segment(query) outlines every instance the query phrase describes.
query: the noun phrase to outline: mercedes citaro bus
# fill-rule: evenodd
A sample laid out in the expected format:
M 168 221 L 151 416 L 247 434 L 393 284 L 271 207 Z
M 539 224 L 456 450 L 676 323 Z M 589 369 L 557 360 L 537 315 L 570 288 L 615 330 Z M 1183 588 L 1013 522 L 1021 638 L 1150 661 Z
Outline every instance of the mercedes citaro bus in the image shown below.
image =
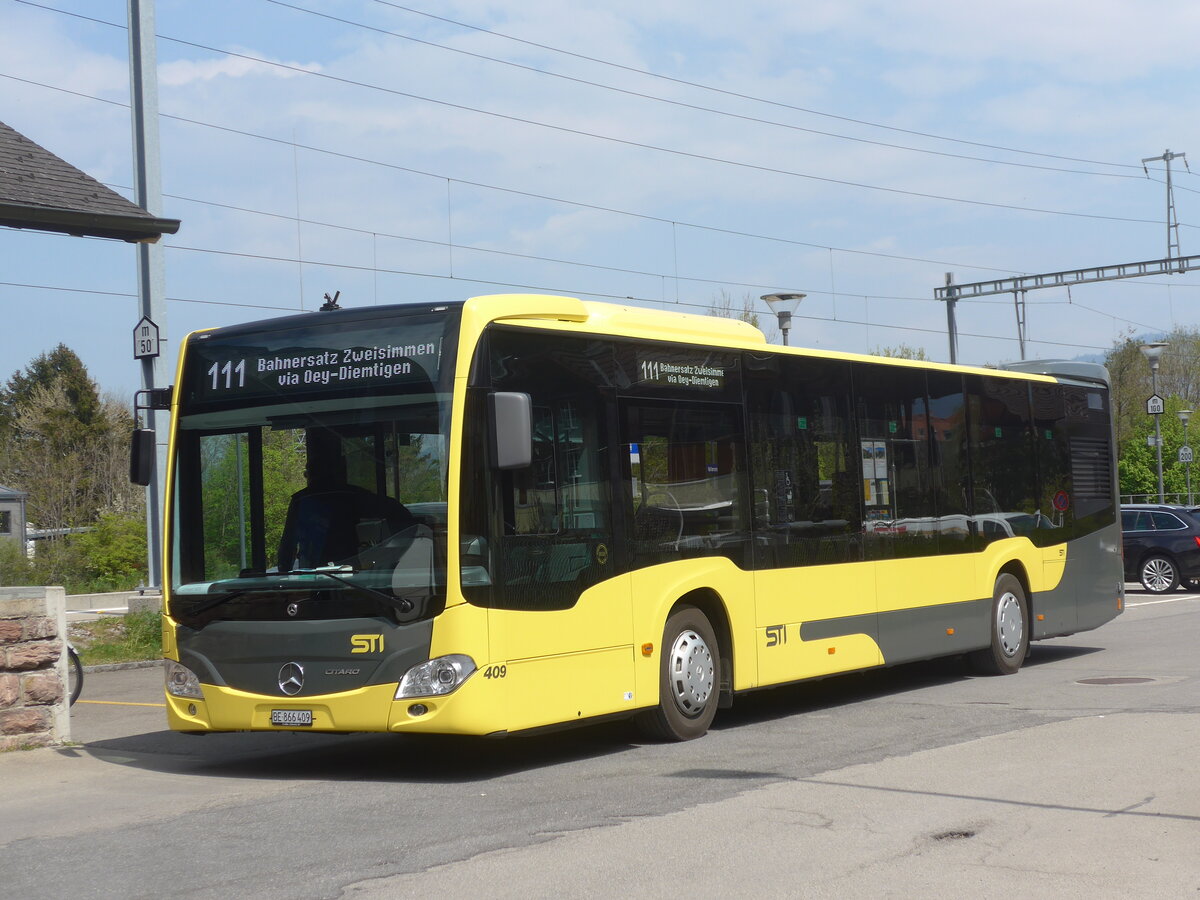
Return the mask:
M 279 730 L 497 735 L 629 715 L 655 736 L 682 741 L 705 734 L 718 708 L 760 688 L 933 657 L 963 654 L 986 673 L 1014 674 L 1032 641 L 1094 628 L 1120 614 L 1124 602 L 1108 381 L 1100 365 L 1047 361 L 984 369 L 769 345 L 760 331 L 745 322 L 539 295 L 501 295 L 445 303 L 317 312 L 192 333 L 182 344 L 175 385 L 159 398 L 171 410 L 164 541 L 166 696 L 170 727 L 185 732 Z

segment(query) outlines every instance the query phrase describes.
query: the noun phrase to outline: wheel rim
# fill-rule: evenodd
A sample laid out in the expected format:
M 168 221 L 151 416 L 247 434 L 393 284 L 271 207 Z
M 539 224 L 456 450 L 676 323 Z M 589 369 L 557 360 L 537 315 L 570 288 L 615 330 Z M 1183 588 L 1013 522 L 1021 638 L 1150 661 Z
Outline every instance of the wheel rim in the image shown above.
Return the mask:
M 670 683 L 675 704 L 682 713 L 690 717 L 696 717 L 702 713 L 712 693 L 714 678 L 713 658 L 710 649 L 702 637 L 695 630 L 687 630 L 677 636 L 671 648 L 669 658 Z
M 1024 626 L 1020 600 L 1014 593 L 1007 591 L 1000 598 L 997 608 L 997 617 L 996 624 L 1000 647 L 1005 656 L 1011 658 L 1017 654 L 1022 644 Z
M 1174 572 L 1173 567 L 1169 561 L 1163 558 L 1155 558 L 1146 562 L 1143 568 L 1143 583 L 1148 590 L 1159 592 L 1165 591 L 1169 589 L 1174 579 Z

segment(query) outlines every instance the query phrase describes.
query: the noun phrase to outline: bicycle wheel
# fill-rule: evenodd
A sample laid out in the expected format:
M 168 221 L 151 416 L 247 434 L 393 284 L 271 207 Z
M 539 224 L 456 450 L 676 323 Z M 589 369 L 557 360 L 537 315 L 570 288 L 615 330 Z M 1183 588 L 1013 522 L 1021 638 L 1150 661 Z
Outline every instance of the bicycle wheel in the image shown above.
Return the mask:
M 74 705 L 81 693 L 84 679 L 84 672 L 80 658 L 74 648 L 68 645 L 68 665 L 69 699 L 70 705 Z

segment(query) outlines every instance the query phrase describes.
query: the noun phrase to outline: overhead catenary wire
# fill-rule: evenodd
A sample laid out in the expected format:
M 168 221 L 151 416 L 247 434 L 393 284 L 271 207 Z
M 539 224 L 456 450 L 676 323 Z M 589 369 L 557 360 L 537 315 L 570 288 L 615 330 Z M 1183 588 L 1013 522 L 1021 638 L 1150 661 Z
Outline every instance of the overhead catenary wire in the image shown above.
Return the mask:
M 282 139 L 206 122 L 164 114 L 164 118 L 172 119 L 199 126 L 212 128 L 266 141 L 294 147 L 299 146 L 307 150 L 396 169 L 432 178 L 452 180 L 443 175 L 344 153 L 310 145 L 299 145 L 293 140 Z M 682 223 L 671 221 L 673 227 L 677 225 L 746 237 L 847 253 L 877 256 L 908 261 L 931 262 L 947 265 L 959 265 L 968 268 L 986 268 L 965 264 L 947 263 L 943 261 L 931 260 L 894 254 L 887 254 L 850 248 L 838 248 L 807 242 L 801 242 L 775 236 L 757 234 L 695 223 Z M 665 223 L 670 221 L 663 217 L 646 215 L 608 207 L 601 207 L 569 200 L 476 182 L 460 181 L 460 183 L 491 190 L 503 191 L 550 201 L 557 202 Z M 589 263 L 501 251 L 458 245 L 459 249 L 481 252 L 491 252 L 577 266 L 614 271 L 659 278 L 668 277 L 663 273 L 645 272 L 598 265 Z M 21 82 L 126 108 L 128 104 L 22 78 L 1 73 L 5 77 Z M 739 282 L 733 279 L 700 279 L 687 276 L 680 276 L 684 281 L 770 289 L 775 285 Z M 244 211 L 274 216 L 299 222 L 298 217 L 240 208 Z M 925 301 L 940 302 L 927 298 L 911 298 L 895 296 L 881 296 L 881 299 Z M 238 208 L 225 204 L 221 204 L 190 198 L 177 198 L 229 208 Z M 1114 319 L 1145 327 L 1143 323 L 1113 315 Z M 309 220 L 310 224 L 336 228 L 345 227 Z M 813 288 L 806 291 L 813 294 L 830 293 Z M 401 240 L 418 240 L 407 236 L 390 235 Z M 993 271 L 1011 272 L 1011 270 L 998 268 Z M 976 299 L 972 303 L 989 302 Z M 367 229 L 346 229 L 363 232 Z M 332 263 L 322 263 L 326 266 L 337 266 Z M 662 302 L 651 298 L 649 302 Z M 207 248 L 191 248 L 199 251 Z M 1004 304 L 1008 301 L 994 301 Z M 216 253 L 224 252 L 212 250 Z M 419 275 L 424 273 L 410 273 Z
M 450 178 L 444 175 L 329 149 L 192 119 L 163 114 L 165 118 L 287 146 L 394 169 L 431 178 L 450 181 L 478 188 L 502 192 L 661 223 L 747 238 L 849 254 L 1014 274 L 1013 270 L 858 249 L 832 246 L 794 240 L 773 235 L 759 234 L 700 223 L 678 222 L 662 217 L 478 182 Z M 330 228 L 436 245 L 440 242 L 296 217 L 292 214 L 277 213 L 167 193 L 168 198 Z M 655 277 L 666 277 L 664 273 L 647 272 L 569 260 L 456 244 L 454 248 L 477 252 L 528 258 L 548 262 Z M 128 104 L 0 72 L 0 77 L 128 109 Z M 739 286 L 774 289 L 775 285 L 740 282 L 734 279 L 698 279 L 684 276 L 684 280 Z M 975 298 L 959 301 L 965 303 L 1007 305 L 1008 301 L 991 301 Z M 877 295 L 882 299 L 936 301 L 929 297 L 913 298 L 890 295 Z M 817 294 L 827 293 L 813 287 L 807 292 Z M 1140 323 L 1117 316 L 1118 320 L 1140 325 Z M 1200 285 L 1175 285 L 1179 287 L 1200 287 Z M 1161 285 L 1159 281 L 1140 284 Z
M 402 5 L 391 0 L 369 0 L 371 2 L 474 31 L 502 38 L 525 45 L 613 68 L 739 99 L 752 101 L 807 114 L 909 135 L 1014 153 L 1088 164 L 1134 169 L 1141 168 L 1134 164 L 1096 160 L 1022 149 L 929 133 L 822 111 L 692 81 L 536 42 Z
M 551 197 L 544 195 L 538 195 L 527 192 L 520 191 L 479 183 L 474 183 L 465 181 L 460 183 L 462 183 L 486 189 L 495 190 L 507 190 L 513 193 L 536 197 L 555 202 L 567 203 L 585 208 L 601 209 L 607 212 L 626 215 L 632 215 L 637 216 L 651 220 L 656 220 L 662 222 L 669 222 L 673 226 L 680 225 L 687 227 L 703 229 L 757 239 L 775 241 L 809 247 L 825 249 L 831 253 L 835 250 L 839 252 L 860 254 L 879 257 L 921 262 L 935 262 L 940 265 L 963 266 L 961 267 L 984 269 L 996 271 L 1011 272 L 1011 269 L 996 267 L 986 267 L 967 265 L 956 263 L 947 263 L 944 261 L 931 260 L 897 254 L 886 254 L 875 251 L 869 251 L 847 248 L 835 248 L 824 245 L 807 242 L 795 241 L 783 238 L 779 238 L 769 235 L 757 235 L 747 232 L 691 223 L 679 223 L 663 217 L 651 216 L 643 216 L 639 214 L 623 210 L 612 209 L 584 204 L 577 203 L 576 201 L 564 200 L 560 198 Z M 604 270 L 658 278 L 667 277 L 660 273 L 646 272 L 610 266 L 606 266 L 575 260 L 569 260 L 557 259 L 550 257 L 544 257 L 531 254 L 521 254 L 509 251 L 497 250 L 493 248 L 484 248 L 472 247 L 468 245 L 455 245 L 451 242 L 447 242 L 445 246 L 450 246 L 475 252 L 484 253 L 495 253 L 520 258 L 591 268 L 599 270 Z M 163 118 L 174 118 L 180 121 L 187 122 L 197 125 L 219 129 L 241 134 L 246 134 L 251 137 L 255 137 L 264 140 L 269 140 L 276 141 L 283 144 L 289 144 L 294 147 L 299 146 L 315 152 L 332 152 L 336 155 L 340 155 L 346 158 L 355 158 L 368 163 L 380 165 L 386 165 L 385 163 L 360 157 L 356 157 L 346 154 L 339 154 L 334 151 L 330 151 L 324 148 L 310 147 L 299 145 L 294 141 L 279 140 L 268 136 L 239 131 L 238 129 L 232 129 L 212 123 L 207 123 L 196 120 L 185 119 L 181 117 L 166 116 Z M 293 68 L 298 71 L 308 74 L 314 74 L 321 75 L 325 73 L 314 73 L 307 69 L 286 66 L 285 64 L 277 64 L 270 60 L 266 60 L 256 57 L 235 53 L 204 45 L 186 41 L 178 41 L 178 42 L 236 58 L 243 58 L 267 65 L 277 65 L 287 68 Z M 1090 218 L 1107 219 L 1121 221 L 1139 221 L 1150 224 L 1158 225 L 1162 224 L 1153 220 L 1140 220 L 1115 217 L 1098 216 L 1084 213 L 1074 213 L 1066 211 L 1044 210 L 1039 210 L 1031 208 L 1006 206 L 1005 208 L 1013 208 L 1036 212 L 1046 212 L 1058 214 L 1073 215 L 1080 215 Z M 734 281 L 729 279 L 703 279 L 691 278 L 685 275 L 677 276 L 682 280 L 698 283 L 719 284 L 725 284 L 746 287 L 764 288 L 773 286 Z M 29 3 L 24 0 L 17 0 L 17 2 L 24 2 L 28 5 L 57 12 L 63 12 L 69 15 L 76 15 L 62 10 L 55 10 L 51 7 L 42 6 L 41 4 Z M 391 90 L 377 85 L 371 85 L 366 83 L 349 80 L 349 83 L 378 90 Z M 396 167 L 404 170 L 413 172 L 431 177 L 446 178 L 446 176 L 422 172 L 404 167 Z M 931 298 L 914 298 L 892 297 L 887 299 L 901 300 L 902 301 L 909 300 L 925 302 L 929 302 Z M 283 6 L 305 12 L 302 8 L 293 6 L 290 4 L 280 3 L 275 0 L 268 0 L 276 5 Z M 86 16 L 77 16 L 79 17 L 107 25 L 113 25 L 113 23 L 109 23 Z M 181 249 L 189 249 L 201 252 L 222 252 L 203 248 L 178 248 Z M 925 196 L 934 199 L 957 199 L 955 198 L 944 198 L 937 195 L 925 194 L 918 194 L 918 196 Z M 1115 317 L 1132 324 L 1136 324 L 1142 327 L 1150 327 L 1137 322 L 1119 317 Z M 984 205 L 993 205 L 982 201 L 961 200 L 958 202 L 977 203 Z M 417 239 L 400 235 L 394 235 L 393 237 L 403 240 L 417 240 Z M 315 225 L 321 225 L 333 227 L 346 227 L 344 226 L 330 225 L 330 223 L 325 223 L 311 222 Z M 711 159 L 716 162 L 721 162 L 723 161 L 713 157 L 705 157 L 699 154 L 699 158 Z M 818 294 L 825 293 L 832 293 L 813 289 L 809 289 L 809 292 Z M 191 198 L 191 202 L 203 203 L 210 202 Z M 434 277 L 428 273 L 412 273 L 416 275 L 423 275 L 426 277 Z M 803 173 L 788 173 L 780 171 L 784 174 L 798 174 L 802 177 L 808 177 Z M 656 299 L 650 298 L 647 302 L 655 303 L 662 302 Z M 291 218 L 298 222 L 302 221 L 299 216 L 287 217 Z M 705 108 L 693 107 L 723 114 L 721 110 L 706 110 Z M 1089 311 L 1104 315 L 1111 315 L 1106 313 L 1102 313 L 1098 311 L 1089 309 Z M 101 100 L 104 102 L 113 102 L 104 99 L 94 97 L 91 99 Z M 891 190 L 891 189 L 867 185 L 876 189 Z M 35 84 L 37 82 L 30 82 L 25 79 L 17 79 L 17 80 Z M 979 160 L 987 162 L 1001 162 L 1003 161 L 985 160 Z M 456 179 L 451 179 L 447 178 L 447 184 L 451 181 L 459 181 Z M 1097 161 L 1088 161 L 1094 164 L 1104 164 Z M 80 96 L 89 96 L 75 92 L 68 92 L 69 93 L 76 93 Z M 166 40 L 179 40 L 173 38 L 165 37 Z M 489 114 L 488 111 L 472 110 Z M 264 214 L 270 214 L 260 211 L 252 211 Z M 989 302 L 987 301 L 975 300 L 974 302 Z M 118 105 L 127 107 L 127 104 L 116 104 Z M 599 135 L 597 137 L 604 138 L 607 136 Z M 918 149 L 916 148 L 899 148 L 902 149 Z M 502 60 L 498 60 L 498 62 L 508 63 Z M 1093 173 L 1096 174 L 1110 174 L 1108 173 Z M 1184 225 L 1191 228 L 1196 226 Z M 310 260 L 303 260 L 306 264 Z M 596 85 L 602 87 L 608 87 L 603 85 Z M 418 98 L 416 99 L 428 99 L 430 98 Z M 901 191 L 898 193 L 909 193 Z M 360 230 L 366 232 L 365 228 Z M 1006 301 L 995 301 L 998 303 Z M 489 56 L 484 58 L 492 59 Z M 403 95 L 406 96 L 416 96 L 414 95 Z M 1012 149 L 1010 148 L 999 148 L 1002 149 Z M 1015 152 L 1025 152 L 1023 151 L 1012 151 Z M 738 164 L 736 161 L 731 164 Z M 669 148 L 665 152 L 670 152 Z M 180 198 L 185 200 L 190 198 Z M 651 99 L 660 99 L 658 98 L 648 98 Z M 543 124 L 541 123 L 531 123 L 534 124 Z M 595 84 L 591 82 L 584 83 Z M 1180 188 L 1186 190 L 1191 190 L 1184 188 Z M 321 263 L 312 263 L 319 265 Z M 212 204 L 219 206 L 220 204 Z
M 1141 180 L 1143 176 L 1131 173 L 1115 172 L 1099 172 L 975 156 L 904 145 L 821 130 L 691 103 L 623 88 L 494 57 L 420 38 L 278 0 L 265 0 L 265 2 L 287 9 L 421 45 L 491 63 L 624 95 L 732 119 L 847 141 L 903 151 L 978 162 L 1078 175 Z
M 298 143 L 293 139 L 285 139 L 197 119 L 164 113 L 160 113 L 161 118 L 290 147 L 294 147 L 315 153 L 439 180 L 445 180 L 470 187 L 488 190 L 648 221 L 739 237 L 849 254 L 910 262 L 918 262 L 966 269 L 1014 274 L 1015 269 L 1009 268 L 943 260 L 855 248 L 833 246 L 702 223 L 681 221 L 671 218 L 473 180 L 457 178 L 438 173 L 311 144 Z M 127 103 L 0 72 L 0 77 L 70 95 L 128 109 Z M 234 209 L 239 207 L 175 195 L 163 194 L 169 197 Z M 266 215 L 277 214 L 241 209 Z M 290 220 L 294 216 L 282 215 Z
M 166 118 L 288 146 L 297 146 L 310 151 L 396 169 L 431 178 L 451 180 L 474 187 L 505 192 L 637 218 L 732 235 L 845 253 L 981 269 L 989 268 L 970 264 L 955 263 L 849 248 L 842 248 L 741 231 L 703 224 L 674 222 L 663 217 L 582 203 L 575 201 L 477 182 L 452 179 L 440 174 L 357 156 L 311 145 L 297 145 L 294 140 L 282 139 L 206 122 L 164 114 Z M 288 220 L 405 240 L 436 244 L 443 243 L 401 235 L 393 235 L 317 221 L 300 219 L 293 215 L 274 213 L 210 201 L 167 194 L 171 198 L 223 208 L 276 217 Z M 571 260 L 566 260 L 465 245 L 454 245 L 457 249 L 527 258 L 536 260 L 658 278 L 673 277 L 666 274 L 627 269 Z M 129 104 L 6 74 L 0 73 L 4 77 L 17 81 L 124 108 Z M 680 280 L 701 283 L 772 289 L 775 285 L 740 282 L 734 279 L 702 279 L 683 275 Z M 875 295 L 882 299 L 905 301 L 940 302 L 928 297 L 907 297 L 891 295 Z M 1106 313 L 1097 313 L 1141 327 L 1151 327 L 1137 321 Z M 967 301 L 973 304 L 990 303 L 1007 306 L 1007 301 L 987 301 L 978 298 Z M 815 288 L 808 288 L 807 293 L 820 295 L 828 292 Z M 296 260 L 276 257 L 278 261 L 296 262 Z M 1010 269 L 989 269 L 1012 274 Z M 320 263 L 328 267 L 337 267 L 336 263 Z M 190 248 L 199 252 L 209 248 Z M 1180 285 L 1184 287 L 1200 287 L 1200 285 Z M 223 253 L 228 251 L 211 250 L 215 253 Z M 662 302 L 652 298 L 648 302 Z M 417 275 L 429 273 L 410 273 Z
M 861 326 L 868 328 L 883 328 L 925 334 L 944 335 L 944 330 L 917 326 L 841 318 L 835 322 L 819 317 L 794 313 L 792 318 L 828 324 Z M 415 276 L 439 280 L 447 280 L 505 288 L 540 291 L 562 294 L 562 289 L 518 283 L 491 281 L 432 273 L 411 273 Z M 708 305 L 684 301 L 664 303 L 656 298 L 624 296 L 587 292 L 568 292 L 571 296 L 592 297 L 616 301 L 632 301 L 651 304 L 710 310 Z M 271 310 L 296 314 L 296 307 L 287 307 L 167 296 L 169 302 L 201 304 Z M 86 289 L 8 282 L 0 282 L 0 286 L 33 289 L 119 296 L 130 298 L 136 297 L 135 293 L 98 292 Z M 1029 339 L 1028 344 L 1098 351 L 1106 351 L 1113 348 L 1105 346 Z M 1016 337 L 959 331 L 960 337 L 1016 342 Z M 873 297 L 863 296 L 868 300 Z
M 936 194 L 814 174 L 721 157 L 624 138 L 444 100 L 272 60 L 246 53 L 238 52 L 164 34 L 157 34 L 158 39 L 344 85 L 358 87 L 456 110 L 628 147 L 757 172 L 870 191 L 887 193 L 919 199 L 1046 215 L 1151 225 L 1161 224 L 1155 220 L 1036 207 Z M 104 20 L 72 13 L 66 13 L 101 24 L 120 27 Z M 24 0 L 15 1 L 56 12 L 66 12 Z
M 311 144 L 299 143 L 293 139 L 281 138 L 202 120 L 160 112 L 161 118 L 290 147 L 294 147 L 315 153 L 439 180 L 447 180 L 470 187 L 494 191 L 601 212 L 739 237 L 755 239 L 842 253 L 984 271 L 1023 274 L 1012 268 L 942 260 L 854 248 L 833 246 L 702 223 L 686 222 L 660 216 L 472 180 L 459 178 Z M 0 72 L 0 77 L 51 90 L 128 109 L 128 103 L 101 97 Z M 219 206 L 223 204 L 189 198 L 179 198 Z M 1197 227 L 1182 222 L 1182 227 L 1193 228 Z
M 372 0 L 377 4 L 514 42 L 623 71 L 741 100 L 745 100 L 791 111 L 918 137 L 1029 156 L 1117 168 L 1138 169 L 1134 164 L 1087 159 L 1005 146 L 919 131 L 813 109 L 688 80 L 532 41 L 384 0 Z M 264 0 L 273 5 L 408 41 L 524 70 L 617 92 L 722 115 L 727 115 L 837 138 L 905 150 L 1006 165 L 1014 165 L 1080 174 L 1127 177 L 1118 173 L 1087 172 L 948 153 L 808 129 L 791 124 L 745 116 L 625 89 L 485 55 L 419 38 L 279 0 Z M 13 0 L 20 4 L 120 29 L 125 25 L 27 0 Z

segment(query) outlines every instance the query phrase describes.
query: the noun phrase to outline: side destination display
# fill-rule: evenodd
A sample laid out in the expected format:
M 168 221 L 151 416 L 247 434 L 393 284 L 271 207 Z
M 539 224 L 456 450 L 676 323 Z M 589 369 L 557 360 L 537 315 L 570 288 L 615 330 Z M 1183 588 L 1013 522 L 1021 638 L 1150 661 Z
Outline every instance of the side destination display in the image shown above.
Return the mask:
M 638 352 L 638 374 L 640 383 L 652 385 L 715 391 L 721 391 L 725 387 L 727 370 L 723 364 L 713 362 L 710 355 L 693 355 L 677 351 L 656 350 Z
M 282 400 L 292 395 L 376 391 L 390 387 L 411 388 L 420 384 L 428 390 L 437 384 L 442 362 L 446 320 L 443 315 L 406 316 L 371 326 L 354 324 L 335 330 L 310 326 L 245 334 L 198 335 L 189 348 L 186 380 L 190 404 Z

